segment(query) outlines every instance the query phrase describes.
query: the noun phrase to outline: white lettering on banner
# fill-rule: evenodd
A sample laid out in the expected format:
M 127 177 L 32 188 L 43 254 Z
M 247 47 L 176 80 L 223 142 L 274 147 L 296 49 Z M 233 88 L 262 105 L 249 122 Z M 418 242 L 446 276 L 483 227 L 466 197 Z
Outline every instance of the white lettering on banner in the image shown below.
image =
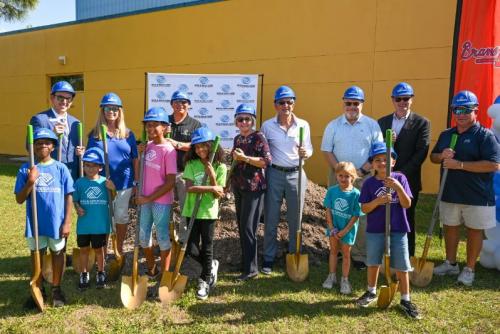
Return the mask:
M 148 84 L 147 88 L 148 108 L 155 107 L 163 107 L 169 114 L 173 111 L 169 101 L 174 91 L 179 90 L 187 94 L 191 101 L 190 116 L 200 121 L 204 125 L 221 137 L 221 146 L 225 148 L 232 148 L 234 137 L 239 133 L 234 124 L 234 113 L 238 105 L 242 103 L 252 104 L 256 109 L 258 82 L 258 75 L 195 74 L 148 73 Z

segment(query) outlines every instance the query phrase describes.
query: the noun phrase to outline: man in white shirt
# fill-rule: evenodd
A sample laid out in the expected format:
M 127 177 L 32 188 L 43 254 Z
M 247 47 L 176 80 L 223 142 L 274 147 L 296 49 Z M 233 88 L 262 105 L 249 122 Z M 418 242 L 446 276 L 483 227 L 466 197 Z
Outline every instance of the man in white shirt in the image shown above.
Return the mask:
M 357 86 L 352 86 L 347 89 L 343 96 L 343 114 L 329 123 L 324 132 L 321 146 L 321 150 L 329 166 L 328 184 L 331 186 L 337 184 L 334 170 L 338 162 L 343 161 L 348 161 L 353 163 L 357 170 L 359 178 L 355 184 L 356 188 L 361 188 L 363 180 L 370 175 L 371 164 L 368 160 L 372 144 L 377 141 L 383 141 L 382 134 L 378 123 L 374 119 L 362 114 L 362 110 L 365 99 L 363 90 Z M 359 220 L 359 226 L 356 241 L 351 251 L 351 256 L 355 267 L 361 269 L 365 267 L 366 257 L 365 237 L 366 223 L 366 217 L 362 216 Z
M 308 122 L 297 117 L 293 112 L 295 106 L 296 98 L 294 91 L 290 87 L 282 86 L 276 90 L 274 101 L 274 107 L 276 111 L 276 116 L 264 122 L 261 129 L 268 141 L 272 158 L 272 165 L 266 170 L 267 188 L 265 199 L 264 261 L 262 268 L 262 273 L 267 275 L 271 274 L 278 246 L 276 239 L 282 201 L 286 198 L 287 208 L 287 219 L 289 230 L 289 253 L 296 253 L 296 231 L 300 222 L 295 208 L 300 209 L 301 214 L 303 209 L 307 180 L 305 172 L 299 168 L 299 156 L 306 160 L 312 155 L 313 149 L 310 137 L 310 128 Z M 302 126 L 304 130 L 303 146 L 299 146 L 299 130 Z M 299 172 L 302 173 L 300 200 L 299 208 L 298 186 Z

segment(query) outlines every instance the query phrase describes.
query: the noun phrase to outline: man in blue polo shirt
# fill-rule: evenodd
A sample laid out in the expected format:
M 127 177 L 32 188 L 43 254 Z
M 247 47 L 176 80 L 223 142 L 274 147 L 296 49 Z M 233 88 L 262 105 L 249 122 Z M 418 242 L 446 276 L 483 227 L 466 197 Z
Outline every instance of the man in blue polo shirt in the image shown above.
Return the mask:
M 268 141 L 273 163 L 266 171 L 267 191 L 265 198 L 264 260 L 261 272 L 267 275 L 271 274 L 278 246 L 276 239 L 282 201 L 286 197 L 287 209 L 287 219 L 289 230 L 289 253 L 296 253 L 296 233 L 299 222 L 297 212 L 298 208 L 302 214 L 307 182 L 305 172 L 299 168 L 299 156 L 304 159 L 308 159 L 313 154 L 313 149 L 310 137 L 310 128 L 308 122 L 297 117 L 293 112 L 296 99 L 294 91 L 290 87 L 280 86 L 275 93 L 274 104 L 276 116 L 264 122 L 261 127 L 261 131 Z M 304 130 L 303 146 L 299 146 L 299 130 L 302 126 Z M 299 209 L 298 180 L 299 173 L 302 173 L 300 200 L 300 207 Z
M 379 124 L 374 119 L 362 114 L 362 110 L 365 99 L 363 90 L 357 86 L 351 86 L 344 92 L 343 99 L 343 114 L 330 122 L 325 128 L 321 146 L 321 150 L 329 166 L 328 185 L 331 186 L 337 184 L 335 173 L 335 169 L 338 162 L 343 161 L 347 161 L 353 163 L 357 170 L 359 178 L 355 183 L 356 188 L 361 189 L 363 180 L 370 175 L 371 164 L 368 160 L 371 148 L 374 142 L 383 141 L 382 135 Z M 365 240 L 366 220 L 366 216 L 361 216 L 359 220 L 359 227 L 355 243 L 351 251 L 353 266 L 359 269 L 366 269 L 366 253 Z
M 456 127 L 448 129 L 441 133 L 430 158 L 433 163 L 440 164 L 449 170 L 439 209 L 441 222 L 443 222 L 446 251 L 446 261 L 434 269 L 434 275 L 459 275 L 457 281 L 468 286 L 472 285 L 475 275 L 474 270 L 477 259 L 481 250 L 484 230 L 495 226 L 495 199 L 493 187 L 493 179 L 494 173 L 499 168 L 500 156 L 499 144 L 492 132 L 476 122 L 478 109 L 478 101 L 475 95 L 469 91 L 461 91 L 453 97 L 451 108 L 456 122 Z M 457 246 L 458 248 L 460 225 L 464 222 L 467 232 L 466 254 L 467 253 L 466 265 L 461 272 L 456 262 Z M 454 150 L 449 148 L 452 135 L 458 133 L 458 139 Z

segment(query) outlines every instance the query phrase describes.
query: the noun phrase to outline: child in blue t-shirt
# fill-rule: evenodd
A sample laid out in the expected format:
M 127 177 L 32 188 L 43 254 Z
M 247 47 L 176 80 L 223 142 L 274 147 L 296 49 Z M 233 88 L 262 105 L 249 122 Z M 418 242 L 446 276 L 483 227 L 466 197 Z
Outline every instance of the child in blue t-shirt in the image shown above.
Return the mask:
M 359 200 L 361 204 L 361 209 L 367 216 L 366 240 L 367 258 L 367 276 L 368 286 L 367 291 L 356 301 L 359 306 L 366 307 L 377 300 L 376 289 L 378 275 L 384 252 L 385 244 L 385 205 L 390 202 L 390 267 L 396 270 L 401 296 L 400 306 L 408 317 L 415 319 L 421 319 L 417 306 L 410 301 L 409 273 L 412 269 L 409 258 L 408 242 L 407 235 L 410 229 L 406 211 L 411 205 L 412 194 L 406 177 L 401 172 L 391 172 L 390 176 L 386 176 L 386 155 L 387 149 L 385 144 L 381 142 L 375 142 L 372 146 L 369 159 L 376 174 L 364 181 Z M 391 167 L 395 166 L 396 154 L 391 148 Z
M 35 129 L 34 138 L 34 154 L 36 161 L 35 166 L 31 168 L 29 163 L 22 164 L 18 172 L 14 191 L 17 203 L 21 204 L 26 201 L 26 229 L 25 233 L 34 264 L 35 239 L 33 233 L 31 192 L 35 186 L 37 208 L 39 243 L 39 250 L 42 255 L 49 247 L 52 257 L 52 300 L 53 306 L 58 307 L 64 306 L 66 300 L 61 288 L 61 283 L 65 256 L 63 250 L 65 245 L 65 241 L 71 230 L 71 207 L 73 187 L 73 181 L 67 166 L 51 158 L 50 154 L 56 148 L 58 141 L 57 137 L 51 130 L 44 128 Z M 31 296 L 24 306 L 32 308 L 37 307 Z M 45 295 L 42 283 L 42 274 L 36 284 Z
M 361 210 L 358 199 L 360 194 L 358 189 L 354 188 L 353 184 L 357 176 L 356 167 L 350 162 L 339 162 L 335 168 L 336 178 L 338 184 L 329 188 L 324 200 L 324 206 L 327 208 L 326 213 L 328 227 L 325 234 L 329 237 L 330 244 L 329 265 L 329 274 L 323 284 L 324 288 L 331 289 L 336 282 L 337 255 L 340 249 L 342 253 L 342 278 L 340 284 L 340 292 L 343 294 L 349 294 L 353 291 L 351 285 L 348 279 L 350 266 L 350 254 L 351 248 L 355 241 L 358 225 L 358 219 L 361 214 Z
M 85 177 L 79 178 L 75 183 L 75 191 L 73 197 L 74 205 L 78 215 L 77 226 L 77 244 L 80 249 L 80 258 L 73 261 L 80 261 L 81 272 L 78 287 L 82 291 L 89 287 L 88 257 L 89 257 L 90 245 L 95 250 L 97 266 L 98 271 L 96 275 L 96 288 L 104 288 L 106 283 L 106 274 L 104 270 L 104 259 L 107 241 L 107 235 L 110 231 L 110 220 L 108 208 L 109 201 L 107 188 L 114 194 L 116 190 L 113 182 L 100 175 L 99 172 L 103 169 L 104 161 L 104 154 L 102 150 L 96 146 L 87 150 L 82 158 L 85 175 Z

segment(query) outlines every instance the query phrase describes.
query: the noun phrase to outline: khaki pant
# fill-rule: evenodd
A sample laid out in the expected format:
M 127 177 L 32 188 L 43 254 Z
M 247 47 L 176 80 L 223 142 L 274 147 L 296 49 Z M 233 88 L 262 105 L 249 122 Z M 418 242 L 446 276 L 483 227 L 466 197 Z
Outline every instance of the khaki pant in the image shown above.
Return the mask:
M 359 224 L 355 242 L 351 249 L 351 258 L 356 261 L 360 261 L 366 264 L 366 236 L 367 216 L 366 215 L 359 217 Z M 333 186 L 337 184 L 337 182 L 334 170 L 330 168 L 328 178 L 328 187 Z M 354 182 L 354 186 L 360 191 L 364 181 L 372 175 L 369 174 L 361 178 L 359 178 Z

